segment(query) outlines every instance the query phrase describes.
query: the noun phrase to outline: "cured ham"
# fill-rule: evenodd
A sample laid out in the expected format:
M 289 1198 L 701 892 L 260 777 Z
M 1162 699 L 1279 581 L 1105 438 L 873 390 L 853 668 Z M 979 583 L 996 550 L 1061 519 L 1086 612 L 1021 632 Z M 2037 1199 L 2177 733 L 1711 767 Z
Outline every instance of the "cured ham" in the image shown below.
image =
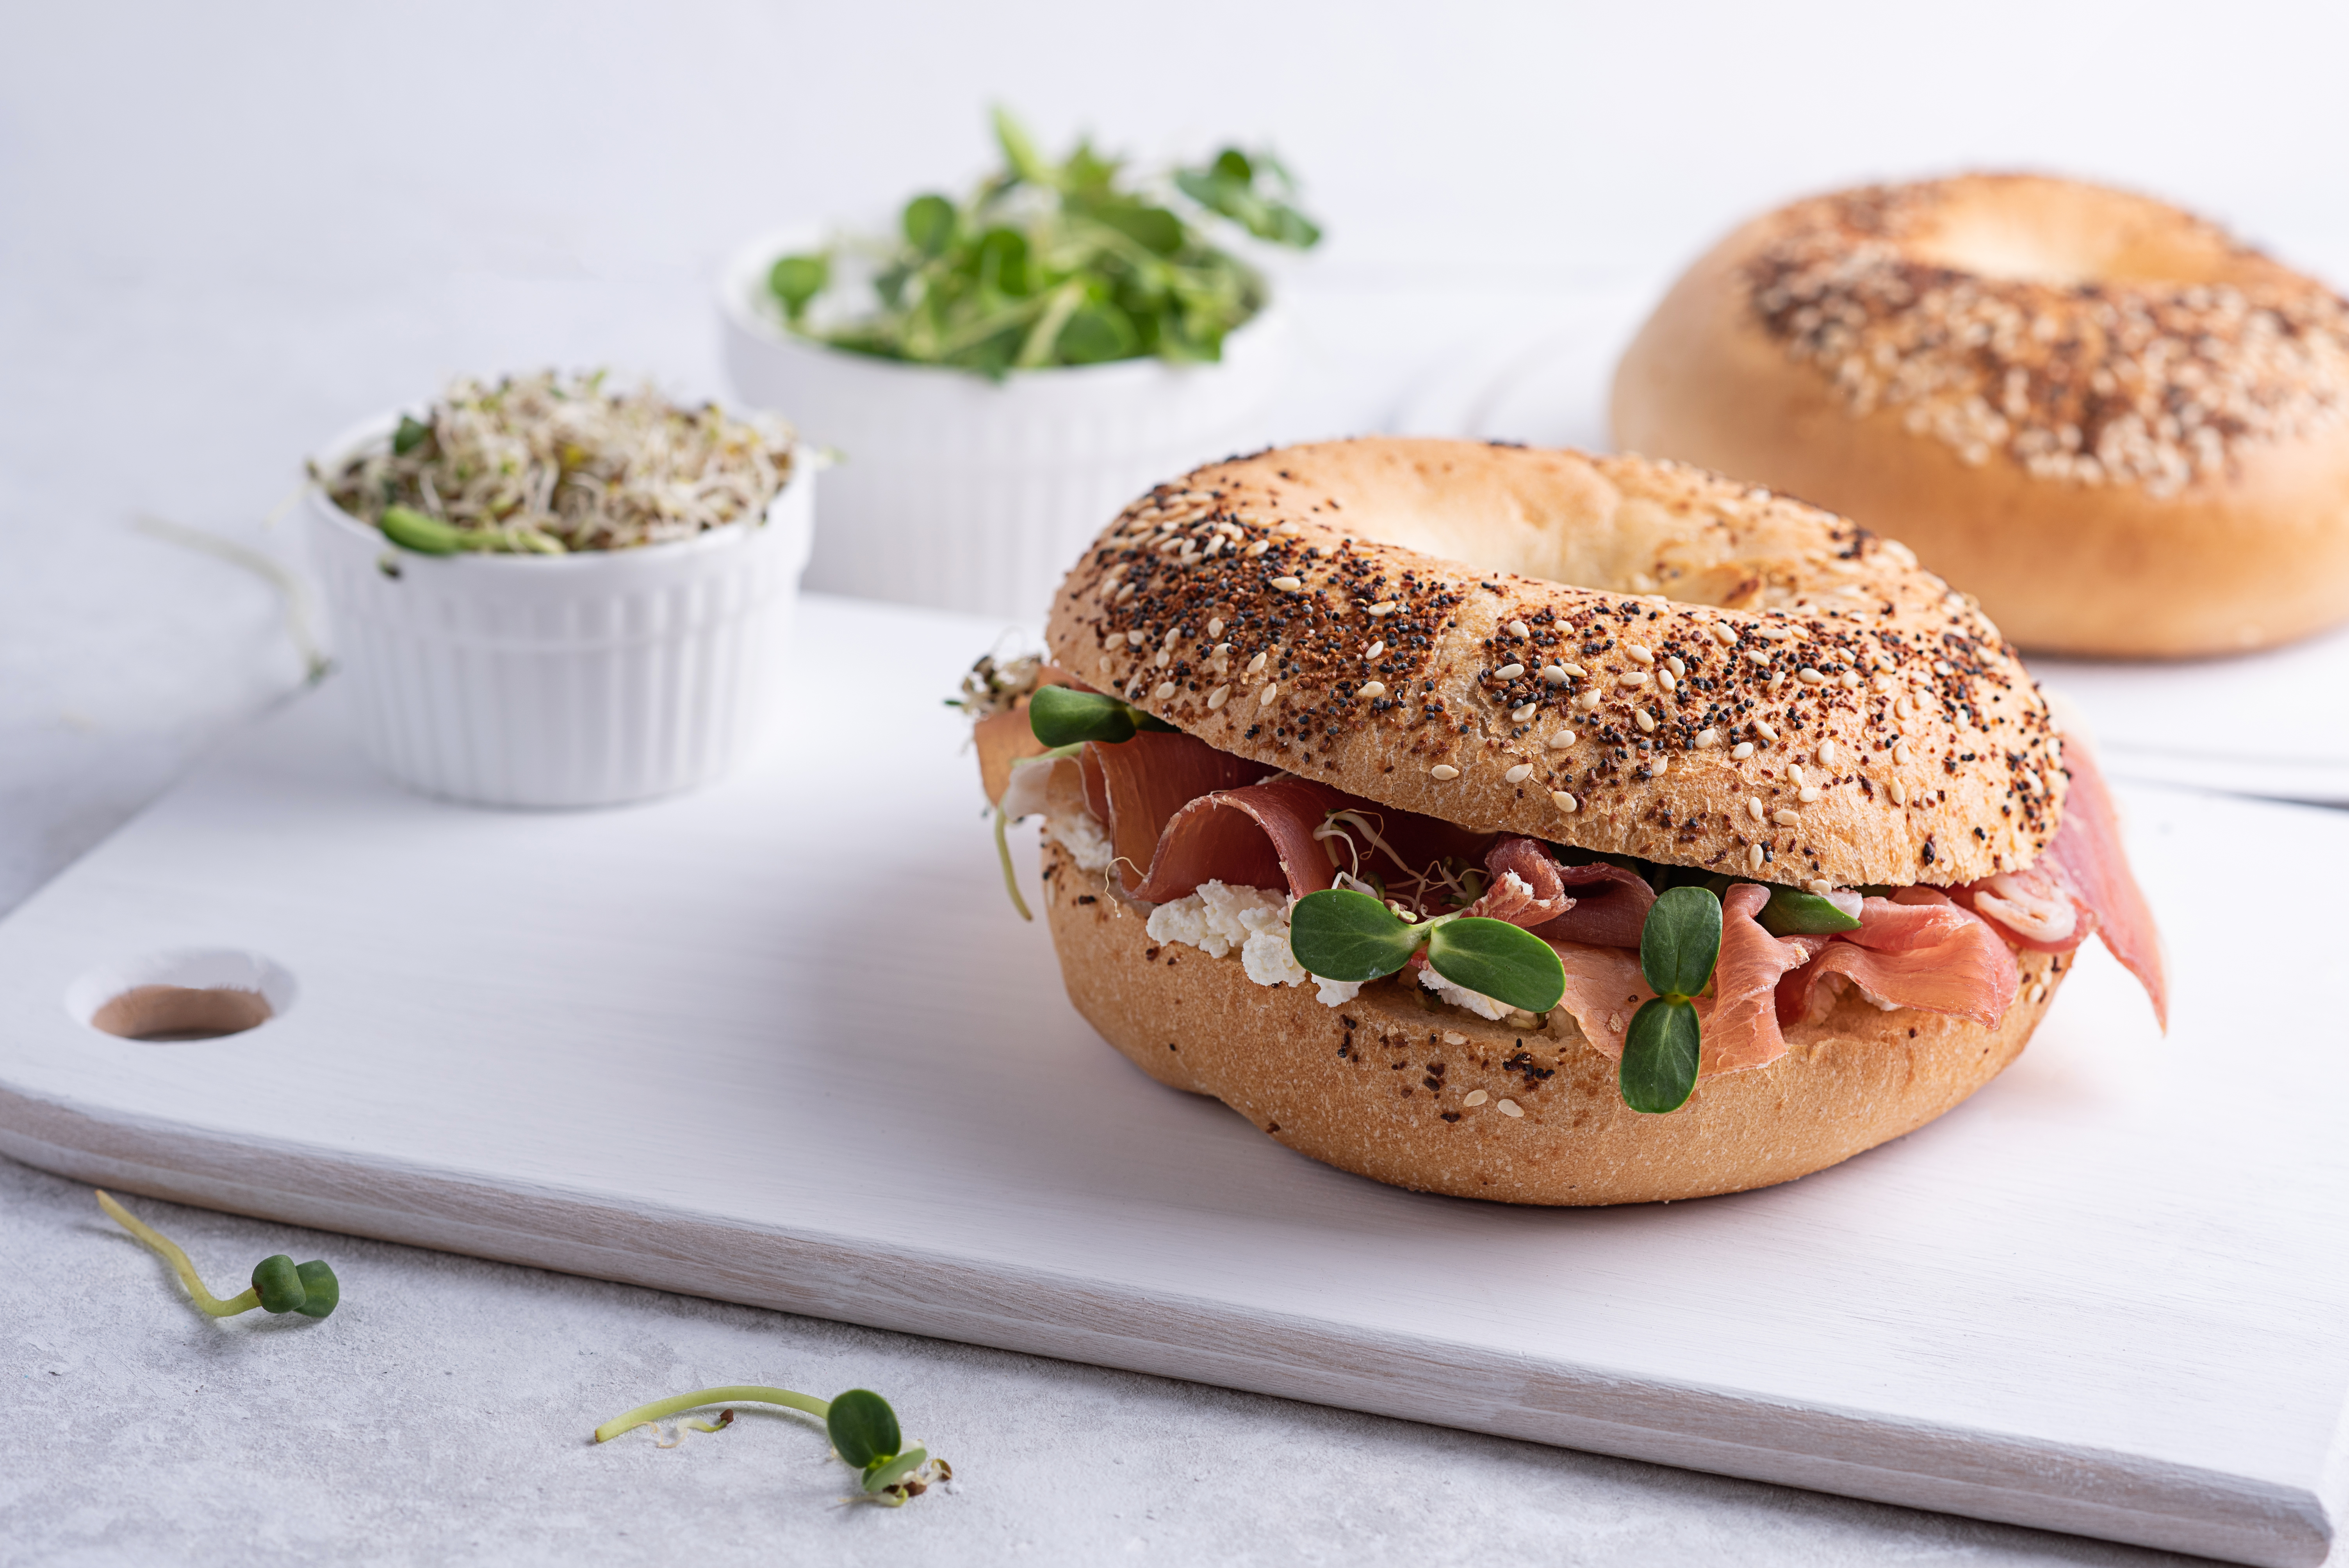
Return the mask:
M 1033 736 L 1025 698 L 1013 707 L 981 719 L 973 727 L 973 739 L 981 770 L 983 789 L 990 804 L 1001 805 L 1015 766 L 1021 759 L 1041 754 L 1047 748 Z M 1066 686 L 1081 690 L 1091 690 L 1062 671 L 1049 665 L 1039 671 L 1036 686 Z
M 1144 903 L 1158 903 L 1186 896 L 1206 881 L 1288 892 L 1295 898 L 1330 887 L 1336 870 L 1314 832 L 1345 797 L 1319 783 L 1286 777 L 1237 789 L 1214 791 L 1189 801 L 1169 820 L 1156 841 L 1145 876 L 1129 884 L 1129 892 Z
M 1587 865 L 1557 868 L 1561 882 L 1573 898 L 1572 906 L 1561 915 L 1532 929 L 1551 944 L 1571 943 L 1592 946 L 1637 949 L 1656 895 L 1646 881 L 1635 872 L 1603 861 Z
M 2016 944 L 2040 951 L 2067 954 L 2081 945 L 2100 925 L 2096 912 L 2068 879 L 2041 865 L 2018 872 L 2002 873 L 1960 889 L 1957 895 Z
M 2111 794 L 2087 746 L 2075 743 L 2064 748 L 2064 764 L 2070 779 L 2061 829 L 2039 865 L 2067 883 L 2097 916 L 2097 934 L 2110 952 L 2145 987 L 2162 1028 L 2167 1028 L 2167 979 L 2158 933 L 2150 910 L 2128 864 Z
M 1484 856 L 1490 881 L 1487 890 L 1465 913 L 1472 916 L 1491 918 L 1530 928 L 1539 926 L 1566 913 L 1577 902 L 1568 892 L 1556 861 L 1538 841 L 1519 835 L 1504 835 L 1494 842 Z
M 1611 1057 L 1620 1058 L 1629 1026 L 1641 1005 L 1653 998 L 1636 954 L 1615 947 L 1552 942 L 1565 972 L 1565 988 L 1557 1006 L 1572 1016 L 1588 1041 Z
M 1768 888 L 1746 882 L 1733 885 L 1723 898 L 1721 943 L 1713 974 L 1712 997 L 1697 999 L 1697 1007 L 1702 1025 L 1700 1077 L 1765 1065 L 1785 1053 L 1776 999 L 1783 977 L 1802 968 L 1829 939 L 1813 936 L 1780 938 L 1768 934 L 1756 918 L 1770 900 Z
M 1861 931 L 1826 944 L 1816 956 L 1777 984 L 1777 1018 L 1783 1025 L 1814 1020 L 1834 1004 L 1834 990 L 1821 985 L 1831 975 L 1841 975 L 1872 1001 L 1964 1017 L 1987 1028 L 1996 1028 L 2016 996 L 2020 978 L 2012 950 L 1989 923 L 1935 889 L 1914 887 L 1899 890 L 1890 900 L 1869 898 L 1863 904 Z M 1887 946 L 1863 945 L 1873 923 Z M 1939 940 L 1922 940 L 1937 930 Z
M 1127 893 L 1136 895 L 1157 855 L 1165 827 L 1178 812 L 1205 797 L 1254 784 L 1274 769 L 1216 749 L 1185 731 L 1143 731 L 1119 744 L 1087 743 L 1081 754 L 1088 805 L 1107 826 L 1119 878 Z

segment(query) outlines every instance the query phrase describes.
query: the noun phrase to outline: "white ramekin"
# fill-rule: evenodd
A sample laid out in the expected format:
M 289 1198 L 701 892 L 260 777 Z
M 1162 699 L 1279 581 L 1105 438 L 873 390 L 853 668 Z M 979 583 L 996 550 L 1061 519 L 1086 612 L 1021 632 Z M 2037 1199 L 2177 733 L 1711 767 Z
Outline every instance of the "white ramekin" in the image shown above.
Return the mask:
M 324 587 L 339 678 L 348 683 L 360 738 L 369 757 L 400 782 L 429 794 L 493 806 L 552 808 L 608 805 L 670 793 L 719 777 L 761 738 L 812 534 L 812 462 L 800 460 L 761 525 L 737 523 L 681 542 L 556 557 L 468 554 L 437 558 L 393 549 L 380 533 L 342 511 L 315 484 L 304 495 L 308 555 Z M 327 474 L 368 443 L 388 439 L 397 416 L 368 422 L 329 447 L 316 466 Z
M 900 364 L 831 349 L 788 334 L 764 280 L 775 258 L 815 242 L 805 230 L 771 233 L 735 253 L 718 283 L 724 356 L 738 393 L 750 406 L 787 412 L 806 438 L 838 450 L 843 462 L 826 476 L 825 515 L 809 571 L 812 589 L 1040 622 L 1053 590 L 1085 544 L 1134 496 L 1203 462 L 1262 444 L 1263 418 L 1288 373 L 1293 342 L 1286 316 L 1270 307 L 1229 336 L 1221 364 L 1174 367 L 1154 359 L 1014 373 L 999 385 L 966 371 Z

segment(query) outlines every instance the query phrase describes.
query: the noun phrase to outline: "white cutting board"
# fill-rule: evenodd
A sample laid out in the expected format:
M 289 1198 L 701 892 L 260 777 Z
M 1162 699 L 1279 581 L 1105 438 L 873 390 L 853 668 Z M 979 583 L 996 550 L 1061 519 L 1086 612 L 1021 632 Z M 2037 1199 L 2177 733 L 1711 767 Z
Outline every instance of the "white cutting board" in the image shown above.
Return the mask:
M 2266 1563 L 2313 1563 L 2326 1553 L 2341 1497 L 2333 1457 L 2349 1387 L 2349 1164 L 2339 1126 L 2349 1079 L 2334 869 L 2349 860 L 2349 818 L 2306 809 L 2132 789 L 2133 849 L 2176 955 L 2176 1027 L 2165 1040 L 2118 967 L 2094 952 L 2022 1062 L 1960 1110 L 1902 1141 L 1783 1189 L 1669 1206 L 1542 1212 L 1403 1193 L 1307 1162 L 1216 1104 L 1153 1085 L 1092 1035 L 1063 1001 L 1047 935 L 1007 907 L 958 720 L 937 704 L 992 624 L 816 598 L 807 603 L 784 747 L 738 778 L 684 799 L 613 811 L 534 814 L 471 810 L 404 794 L 355 756 L 332 685 L 249 733 L 0 924 L 0 1150 L 83 1180 L 299 1223 L 1849 1494 Z M 299 988 L 283 1016 L 245 1036 L 176 1046 L 117 1040 L 77 1023 L 64 997 L 82 977 L 171 948 L 234 948 L 274 960 Z

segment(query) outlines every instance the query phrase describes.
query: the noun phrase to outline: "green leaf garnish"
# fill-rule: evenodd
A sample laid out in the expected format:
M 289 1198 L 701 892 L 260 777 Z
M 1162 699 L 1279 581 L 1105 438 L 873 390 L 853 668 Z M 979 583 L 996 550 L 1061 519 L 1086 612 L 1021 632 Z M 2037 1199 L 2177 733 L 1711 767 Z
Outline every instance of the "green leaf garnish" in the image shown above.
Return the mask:
M 1116 744 L 1131 738 L 1138 730 L 1172 731 L 1174 727 L 1114 697 L 1058 686 L 1040 686 L 1030 698 L 1029 713 L 1031 733 L 1047 747 L 1057 748 L 1090 741 Z
M 403 414 L 400 418 L 392 440 L 392 449 L 395 455 L 406 456 L 419 447 L 434 433 L 431 426 Z
M 1428 963 L 1446 980 L 1528 1013 L 1544 1013 L 1556 1006 L 1564 993 L 1565 973 L 1559 955 L 1544 941 L 1518 925 L 1482 916 L 1427 922 Z
M 296 1310 L 305 1303 L 306 1294 L 295 1264 L 288 1254 L 276 1254 L 256 1264 L 251 1277 L 252 1286 L 263 1309 L 273 1314 L 281 1314 Z
M 1661 892 L 1646 918 L 1640 946 L 1640 963 L 1649 985 L 1661 997 L 1690 997 L 1701 993 L 1710 979 L 1718 956 L 1722 932 L 1721 903 L 1708 888 L 1683 885 Z
M 878 1460 L 895 1456 L 902 1445 L 902 1435 L 895 1413 L 883 1398 L 868 1390 L 853 1389 L 833 1398 L 825 1418 L 828 1435 L 843 1460 L 859 1470 L 869 1468 Z
M 830 259 L 823 254 L 787 255 L 775 262 L 769 273 L 769 288 L 783 305 L 789 318 L 797 323 L 812 299 L 828 285 L 830 279 Z
M 900 224 L 906 242 L 923 255 L 935 257 L 944 253 L 954 238 L 957 217 L 953 201 L 943 196 L 933 193 L 916 197 L 905 207 Z
M 451 524 L 401 505 L 387 506 L 378 522 L 382 531 L 392 542 L 410 551 L 429 555 L 451 555 L 466 546 L 463 532 Z
M 1697 1080 L 1701 1058 L 1701 1023 L 1693 1006 L 1685 999 L 1659 996 L 1644 1004 L 1635 1015 L 1627 1034 L 1619 1072 L 1619 1090 L 1625 1104 L 1637 1112 L 1660 1115 L 1676 1110 L 1690 1099 Z
M 1862 922 L 1841 910 L 1828 898 L 1801 890 L 1775 885 L 1770 888 L 1770 899 L 1758 918 L 1764 928 L 1775 935 L 1823 934 L 1858 929 Z
M 1329 889 L 1305 895 L 1291 908 L 1291 952 L 1300 965 L 1314 975 L 1342 982 L 1367 982 L 1402 970 L 1426 938 L 1425 927 L 1409 925 L 1371 895 L 1347 889 Z
M 330 1266 L 319 1259 L 299 1264 L 296 1272 L 304 1290 L 304 1300 L 292 1310 L 315 1319 L 322 1319 L 331 1315 L 339 1303 L 339 1283 Z

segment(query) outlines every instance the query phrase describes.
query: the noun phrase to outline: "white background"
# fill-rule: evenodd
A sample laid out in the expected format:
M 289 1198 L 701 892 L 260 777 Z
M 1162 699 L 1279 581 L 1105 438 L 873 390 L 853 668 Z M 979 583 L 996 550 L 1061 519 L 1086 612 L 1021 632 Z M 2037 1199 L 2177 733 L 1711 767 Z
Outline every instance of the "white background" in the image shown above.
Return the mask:
M 1286 281 L 1318 345 L 1321 380 L 1284 416 L 1281 436 L 1375 428 L 1462 349 L 1577 288 L 1654 286 L 1737 216 L 1815 187 L 1970 167 L 2032 167 L 2101 178 L 2167 194 L 2339 281 L 2349 255 L 2349 5 L 772 5 L 274 6 L 33 5 L 0 8 L 0 909 L 7 908 L 166 781 L 204 738 L 296 681 L 270 593 L 239 572 L 129 531 L 140 511 L 277 547 L 263 526 L 311 446 L 358 418 L 429 393 L 451 372 L 613 362 L 692 393 L 720 393 L 708 279 L 729 246 L 772 223 L 871 215 L 922 186 L 957 186 L 987 166 L 986 107 L 1015 106 L 1053 150 L 1079 129 L 1147 156 L 1195 156 L 1226 139 L 1272 143 L 1301 175 L 1330 241 Z M 2076 1549 L 1806 1501 L 1785 1553 L 2068 1556 Z M 1628 1555 L 1715 1552 L 1773 1506 L 1765 1491 L 1673 1480 L 1619 1511 Z M 1325 1483 L 1364 1461 L 1473 1476 L 1460 1440 L 1268 1408 Z M 1436 1542 L 1553 1539 L 1485 1498 L 1350 1532 L 1351 1549 L 1437 1555 Z M 28 1253 L 87 1246 L 78 1207 L 57 1182 L 12 1173 L 10 1238 Z M 1234 1407 L 1154 1386 L 1157 1414 L 1137 1440 L 1181 1445 L 1212 1470 Z M 40 1298 L 0 1326 L 0 1354 L 75 1343 L 71 1315 Z M 1566 1461 L 1479 1439 L 1471 1449 L 1555 1478 Z M 904 1375 L 952 1380 L 960 1363 L 900 1345 Z M 592 1294 L 643 1336 L 643 1292 Z M 104 1555 L 102 1522 L 45 1539 Z M 1543 1518 L 1573 1513 L 1575 1493 L 1547 1487 Z M 1017 1398 L 1017 1358 L 986 1363 Z

